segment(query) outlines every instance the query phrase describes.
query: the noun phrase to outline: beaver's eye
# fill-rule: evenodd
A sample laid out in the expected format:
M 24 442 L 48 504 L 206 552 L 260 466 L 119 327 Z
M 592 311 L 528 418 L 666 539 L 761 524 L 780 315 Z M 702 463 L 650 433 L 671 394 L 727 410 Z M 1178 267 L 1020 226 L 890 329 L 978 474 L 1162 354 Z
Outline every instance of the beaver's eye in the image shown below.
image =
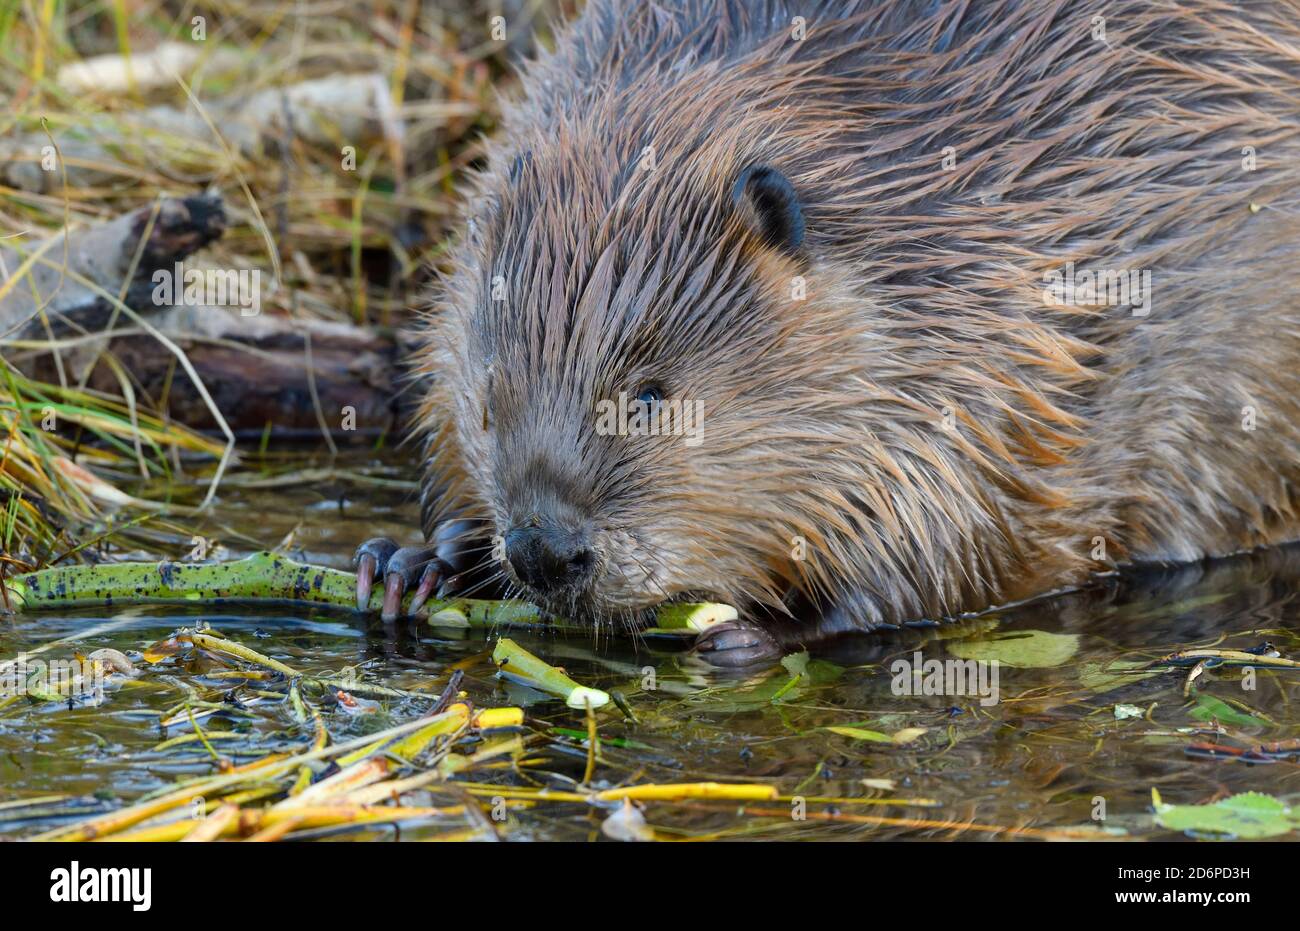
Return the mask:
M 636 397 L 637 402 L 649 408 L 653 408 L 659 404 L 663 399 L 663 394 L 662 390 L 658 385 L 652 384 L 642 385 Z

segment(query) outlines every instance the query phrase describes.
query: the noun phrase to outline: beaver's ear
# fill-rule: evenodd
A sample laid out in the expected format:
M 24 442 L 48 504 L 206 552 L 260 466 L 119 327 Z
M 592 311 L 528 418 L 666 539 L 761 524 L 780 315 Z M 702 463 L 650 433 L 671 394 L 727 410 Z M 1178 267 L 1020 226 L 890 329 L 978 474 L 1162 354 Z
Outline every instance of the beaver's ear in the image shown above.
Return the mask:
M 791 253 L 797 252 L 803 243 L 805 230 L 803 214 L 796 191 L 785 176 L 770 166 L 759 164 L 746 167 L 738 177 L 733 188 L 733 200 L 756 232 L 775 248 Z

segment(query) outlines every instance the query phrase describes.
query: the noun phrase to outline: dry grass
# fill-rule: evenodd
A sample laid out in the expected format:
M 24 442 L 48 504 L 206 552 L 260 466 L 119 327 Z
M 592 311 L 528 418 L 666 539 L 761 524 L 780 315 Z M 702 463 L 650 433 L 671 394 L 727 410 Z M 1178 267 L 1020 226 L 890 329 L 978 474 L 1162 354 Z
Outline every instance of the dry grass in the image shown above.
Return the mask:
M 263 293 L 263 312 L 377 326 L 401 325 L 453 228 L 457 180 L 480 156 L 479 139 L 494 128 L 497 90 L 510 81 L 507 58 L 527 50 L 534 22 L 544 30 L 555 4 L 529 0 L 505 4 L 510 43 L 491 42 L 487 0 L 340 2 L 175 2 L 171 0 L 21 0 L 0 10 L 0 98 L 10 102 L 0 117 L 0 238 L 35 243 L 65 227 L 97 222 L 153 203 L 161 196 L 220 193 L 231 224 L 203 261 L 225 268 L 258 268 L 273 285 Z M 9 334 L 0 334 L 0 350 L 9 356 L 0 379 L 0 548 L 5 562 L 30 570 L 119 525 L 104 522 L 108 511 L 137 516 L 149 511 L 111 493 L 118 477 L 170 478 L 173 465 L 220 456 L 223 447 L 157 415 L 164 406 L 117 366 L 118 397 L 87 391 L 88 373 L 70 373 L 60 385 L 42 385 L 22 377 Z M 347 139 L 329 126 L 295 125 L 293 115 L 248 142 L 230 108 L 269 90 L 335 76 L 378 74 L 386 94 L 382 114 L 363 114 L 363 125 L 381 130 Z M 179 43 L 197 52 L 196 65 L 160 79 L 147 64 L 164 43 Z M 79 83 L 76 68 L 101 55 L 120 55 L 119 86 L 101 78 Z M 200 123 L 169 130 L 140 114 L 163 107 L 196 112 Z M 43 141 L 58 147 L 58 171 L 39 171 Z M 42 415 L 52 407 L 58 412 L 56 431 L 43 430 Z M 59 458 L 87 467 L 109 485 L 62 465 Z M 356 149 L 354 169 L 340 155 L 349 144 Z M 202 17 L 205 39 L 194 42 L 195 17 Z M 0 288 L 15 269 L 0 270 Z M 94 364 L 114 366 L 110 353 Z

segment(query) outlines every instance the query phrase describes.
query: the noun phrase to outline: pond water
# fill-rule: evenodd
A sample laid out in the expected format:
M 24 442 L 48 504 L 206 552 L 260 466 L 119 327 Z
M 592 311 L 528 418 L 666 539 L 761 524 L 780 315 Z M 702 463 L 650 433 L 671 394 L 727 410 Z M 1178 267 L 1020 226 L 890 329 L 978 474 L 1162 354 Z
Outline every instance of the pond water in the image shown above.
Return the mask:
M 221 664 L 190 653 L 143 663 L 139 652 L 180 628 L 205 622 L 224 636 L 313 675 L 339 675 L 351 667 L 366 681 L 436 697 L 456 669 L 475 707 L 516 706 L 526 709 L 514 746 L 420 791 L 430 805 L 467 800 L 466 784 L 489 814 L 495 785 L 512 801 L 498 821 L 472 811 L 368 830 L 299 832 L 347 839 L 477 837 L 491 832 L 510 839 L 596 839 L 609 810 L 584 802 L 528 797 L 540 787 L 575 791 L 591 766 L 590 787 L 709 781 L 771 784 L 782 798 L 761 804 L 709 799 L 644 803 L 644 819 L 657 839 L 1030 837 L 1179 838 L 1152 817 L 1152 788 L 1168 803 L 1203 804 L 1253 789 L 1293 803 L 1299 791 L 1297 756 L 1265 757 L 1270 763 L 1207 758 L 1198 744 L 1243 750 L 1300 737 L 1300 671 L 1223 667 L 1204 669 L 1188 687 L 1189 666 L 1146 670 L 1141 665 L 1176 651 L 1205 647 L 1251 651 L 1269 643 L 1284 657 L 1300 656 L 1300 550 L 1286 548 L 1198 566 L 1133 574 L 1075 593 L 935 629 L 856 638 L 750 676 L 712 672 L 674 640 L 596 642 L 582 633 L 515 631 L 510 636 L 586 685 L 622 692 L 635 722 L 611 703 L 596 715 L 600 752 L 589 761 L 586 713 L 494 675 L 492 632 L 438 629 L 419 622 L 389 625 L 345 613 L 262 611 L 235 616 L 156 607 L 23 616 L 0 622 L 0 659 L 43 649 L 50 658 L 112 647 L 133 657 L 142 674 L 110 688 L 98 706 L 16 701 L 0 711 L 0 836 L 26 836 L 137 800 L 183 779 L 214 773 L 213 755 L 198 741 L 158 746 L 193 731 L 186 712 L 164 729 L 160 717 L 189 703 L 225 702 L 225 707 L 198 720 L 214 751 L 233 765 L 309 746 L 313 733 L 273 691 L 256 701 L 259 685 L 220 677 Z M 319 475 L 310 482 L 263 488 L 226 488 L 220 510 L 196 532 L 219 539 L 236 556 L 290 537 L 289 555 L 343 568 L 355 543 L 378 532 L 413 540 L 417 508 L 400 482 L 410 472 L 390 462 L 369 469 L 366 483 Z M 413 696 L 347 708 L 327 693 L 314 699 L 333 741 L 345 740 L 426 714 L 431 700 Z M 904 694 L 926 689 L 899 661 L 998 658 L 995 696 L 948 694 Z M 500 735 L 457 749 L 465 754 L 503 740 Z M 172 557 L 190 548 L 178 537 Z

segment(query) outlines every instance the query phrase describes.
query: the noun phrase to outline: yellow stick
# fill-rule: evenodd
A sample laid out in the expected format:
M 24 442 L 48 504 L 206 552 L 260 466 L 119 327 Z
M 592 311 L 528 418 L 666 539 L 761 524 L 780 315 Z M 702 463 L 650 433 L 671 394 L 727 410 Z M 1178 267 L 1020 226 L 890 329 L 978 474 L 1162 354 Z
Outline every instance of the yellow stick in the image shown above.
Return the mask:
M 464 814 L 463 805 L 450 808 L 398 807 L 368 807 L 356 805 L 327 805 L 287 811 L 242 811 L 238 819 L 225 826 L 219 837 L 226 837 L 241 833 L 248 834 L 292 820 L 297 828 L 331 827 L 346 824 L 367 824 L 432 818 Z M 100 838 L 103 842 L 163 842 L 180 840 L 207 819 L 186 819 L 166 824 Z
M 232 656 L 250 663 L 263 666 L 291 677 L 296 677 L 301 675 L 297 670 L 238 643 L 204 633 L 193 631 L 176 638 L 181 641 L 188 640 L 199 648 Z
M 524 717 L 523 709 L 515 707 L 503 707 L 481 709 L 475 714 L 472 722 L 473 726 L 480 729 L 487 729 L 522 725 Z
M 366 760 L 346 768 L 319 782 L 312 785 L 299 794 L 285 799 L 272 806 L 270 810 L 279 811 L 309 807 L 322 804 L 334 796 L 345 794 L 353 790 L 362 788 L 387 777 L 390 766 L 385 758 Z
M 227 831 L 235 826 L 240 816 L 240 810 L 238 806 L 226 803 L 220 806 L 179 839 L 183 842 L 204 842 L 213 840 L 224 835 Z
M 62 841 L 84 841 L 110 834 L 182 805 L 196 797 L 206 797 L 249 781 L 247 772 L 232 772 L 191 783 L 155 799 L 73 825 L 56 828 L 29 838 L 35 841 L 57 840 Z M 269 780 L 305 763 L 345 753 L 376 742 L 375 735 L 369 735 L 334 746 L 321 748 L 279 760 L 257 771 L 258 780 Z M 433 717 L 416 719 L 394 727 L 379 735 L 380 741 L 413 732 L 454 713 L 449 711 Z
M 758 784 L 728 784 L 712 782 L 701 783 L 659 784 L 632 786 L 606 790 L 596 793 L 595 799 L 602 802 L 626 799 L 646 801 L 669 801 L 681 799 L 775 800 L 778 796 L 777 789 L 773 786 Z

